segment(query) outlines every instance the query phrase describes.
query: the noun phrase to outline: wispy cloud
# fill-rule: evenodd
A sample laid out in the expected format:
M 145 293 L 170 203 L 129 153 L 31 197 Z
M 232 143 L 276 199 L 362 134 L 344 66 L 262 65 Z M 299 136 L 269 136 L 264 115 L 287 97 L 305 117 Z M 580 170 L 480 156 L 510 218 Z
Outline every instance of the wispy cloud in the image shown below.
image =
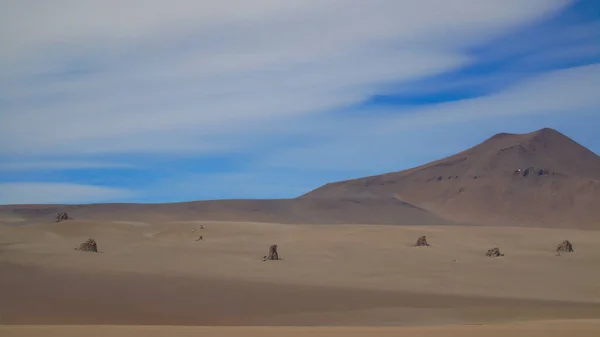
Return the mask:
M 454 69 L 472 61 L 463 48 L 555 12 L 564 6 L 565 1 L 534 0 L 528 1 L 401 1 L 309 1 L 299 4 L 277 1 L 227 2 L 223 4 L 193 1 L 163 2 L 131 2 L 126 6 L 114 1 L 78 2 L 64 0 L 49 5 L 37 3 L 35 11 L 25 2 L 7 6 L 0 18 L 3 44 L 2 91 L 0 98 L 4 105 L 0 138 L 3 153 L 58 153 L 168 152 L 173 151 L 212 152 L 244 147 L 247 143 L 230 136 L 249 129 L 261 128 L 261 122 L 316 114 L 353 105 L 369 98 L 387 82 L 411 80 Z M 228 140 L 218 141 L 224 134 Z
M 520 83 L 497 93 L 472 99 L 401 109 L 387 108 L 363 111 L 359 117 L 347 117 L 344 122 L 329 127 L 337 128 L 335 134 L 324 133 L 320 136 L 326 139 L 318 144 L 287 148 L 262 161 L 263 165 L 274 167 L 302 167 L 314 169 L 338 168 L 372 170 L 379 172 L 398 169 L 403 157 L 418 158 L 425 152 L 428 159 L 444 156 L 466 147 L 459 134 L 464 132 L 464 125 L 477 125 L 490 135 L 494 132 L 510 131 L 515 128 L 520 129 L 519 124 L 533 116 L 543 115 L 545 119 L 551 120 L 552 115 L 561 114 L 577 119 L 582 118 L 581 114 L 589 114 L 597 111 L 600 106 L 600 97 L 595 89 L 600 87 L 600 64 L 591 65 L 550 72 Z M 447 142 L 455 137 L 458 142 Z M 418 160 L 409 164 L 422 164 Z M 531 131 L 526 128 L 517 132 Z M 538 124 L 539 128 L 549 125 Z M 447 141 L 441 142 L 441 137 Z M 477 133 L 474 129 L 471 134 Z M 417 147 L 415 140 L 419 142 Z
M 0 183 L 0 204 L 34 204 L 57 203 L 84 203 L 101 202 L 127 198 L 133 196 L 133 192 L 123 189 L 99 186 L 62 183 L 55 183 L 16 182 L 12 183 Z
M 529 115 L 533 114 L 574 113 L 588 109 L 594 109 L 600 106 L 600 97 L 595 89 L 600 86 L 600 64 L 584 66 L 554 71 L 533 78 L 494 94 L 469 100 L 464 100 L 416 109 L 393 119 L 397 120 L 395 124 L 386 123 L 391 132 L 400 128 L 407 128 L 437 124 L 463 123 L 475 119 L 480 119 Z
M 135 166 L 127 164 L 107 162 L 77 161 L 20 161 L 16 162 L 12 162 L 0 163 L 0 171 L 13 171 L 36 170 L 67 170 L 88 169 L 92 168 L 95 169 L 118 168 L 122 169 L 125 168 L 135 168 Z

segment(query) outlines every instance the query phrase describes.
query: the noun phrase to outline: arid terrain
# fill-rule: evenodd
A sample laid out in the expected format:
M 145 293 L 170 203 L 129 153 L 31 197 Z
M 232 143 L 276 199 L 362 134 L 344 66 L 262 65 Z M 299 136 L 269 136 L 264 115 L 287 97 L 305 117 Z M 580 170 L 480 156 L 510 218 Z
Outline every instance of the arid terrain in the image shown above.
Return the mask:
M 375 177 L 330 184 L 296 199 L 208 201 L 172 204 L 0 205 L 0 336 L 157 336 L 161 335 L 328 336 L 398 336 L 418 334 L 424 336 L 559 336 L 567 332 L 586 337 L 600 333 L 600 200 L 598 156 L 553 130 L 543 130 L 528 135 L 499 135 L 463 153 L 415 169 Z M 98 253 L 74 249 L 91 237 L 97 242 Z M 574 252 L 554 253 L 563 239 L 573 243 Z M 280 260 L 263 260 L 272 244 L 277 244 Z M 489 258 L 484 253 L 497 246 L 504 256 Z M 418 237 L 425 236 L 430 246 L 414 247 Z M 68 212 L 70 220 L 55 221 L 57 212 Z
M 83 335 L 92 337 L 103 336 L 130 337 L 145 337 L 164 336 L 187 337 L 193 336 L 222 337 L 238 336 L 261 337 L 287 336 L 292 337 L 360 337 L 364 336 L 395 337 L 413 336 L 434 337 L 458 336 L 465 337 L 561 337 L 567 335 L 574 335 L 586 337 L 595 337 L 600 329 L 600 321 L 594 320 L 582 320 L 560 321 L 556 320 L 498 325 L 441 326 L 429 327 L 211 327 L 133 326 L 0 326 L 0 334 L 5 337 L 25 337 L 36 336 L 59 337 L 78 337 Z
M 521 320 L 584 318 L 600 318 L 600 271 L 596 267 L 600 262 L 600 232 L 554 229 L 446 226 L 301 225 L 219 222 L 192 222 L 153 224 L 138 222 L 92 222 L 69 220 L 33 226 L 1 225 L 0 230 L 1 297 L 0 324 L 264 325 L 423 325 L 488 323 Z M 566 238 L 574 243 L 575 252 L 555 256 L 556 245 Z M 90 236 L 98 243 L 98 253 L 73 250 Z M 277 243 L 282 261 L 262 261 L 269 245 Z M 496 259 L 483 256 L 490 247 L 499 247 L 505 255 Z M 430 247 L 413 247 L 414 240 L 426 234 Z
M 482 225 L 521 226 L 600 229 L 600 157 L 596 154 L 556 130 L 542 129 L 524 134 L 498 134 L 463 152 L 409 170 L 328 184 L 300 197 L 310 199 L 318 198 L 325 199 L 354 198 L 379 199 L 392 197 L 417 206 L 441 217 L 458 222 Z

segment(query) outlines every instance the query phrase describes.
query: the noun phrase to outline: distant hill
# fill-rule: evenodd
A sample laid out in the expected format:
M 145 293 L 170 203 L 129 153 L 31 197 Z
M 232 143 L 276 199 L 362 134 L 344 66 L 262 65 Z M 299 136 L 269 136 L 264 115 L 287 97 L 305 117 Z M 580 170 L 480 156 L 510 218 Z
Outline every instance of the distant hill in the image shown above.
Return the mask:
M 427 211 L 393 198 L 381 198 L 374 200 L 345 198 L 333 200 L 307 199 L 240 200 L 220 200 L 157 204 L 127 204 L 51 205 L 10 205 L 0 206 L 0 223 L 4 221 L 15 224 L 31 224 L 52 222 L 58 212 L 67 212 L 69 216 L 78 220 L 111 221 L 137 221 L 151 223 L 203 220 L 303 224 L 376 224 L 399 225 L 440 225 L 453 223 Z
M 409 170 L 327 184 L 300 197 L 312 199 L 328 199 L 351 198 L 374 199 L 393 197 L 457 222 L 487 225 L 506 225 L 552 227 L 595 228 L 600 230 L 600 157 L 591 151 L 556 130 L 546 128 L 531 133 L 521 134 L 497 134 L 478 145 L 459 153 Z
M 68 212 L 72 217 L 82 220 L 163 222 L 177 221 L 206 220 L 320 224 L 364 224 L 429 225 L 458 223 L 480 225 L 530 226 L 543 227 L 600 229 L 600 157 L 554 129 L 542 129 L 531 133 L 521 134 L 498 134 L 475 146 L 457 154 L 408 170 L 327 184 L 295 199 L 263 200 L 222 200 L 161 204 L 28 205 L 12 205 L 0 206 L 0 221 L 22 224 L 38 223 L 52 221 L 57 212 Z

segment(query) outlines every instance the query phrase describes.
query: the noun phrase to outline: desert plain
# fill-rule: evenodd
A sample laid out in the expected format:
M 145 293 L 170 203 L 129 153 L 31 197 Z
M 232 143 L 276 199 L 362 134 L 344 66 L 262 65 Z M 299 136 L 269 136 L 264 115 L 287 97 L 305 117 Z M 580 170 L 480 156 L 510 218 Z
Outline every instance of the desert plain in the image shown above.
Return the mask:
M 561 331 L 580 331 L 580 335 L 600 331 L 600 232 L 592 230 L 450 225 L 430 226 L 344 225 L 309 225 L 211 221 L 96 221 L 72 220 L 15 227 L 13 219 L 5 219 L 0 226 L 0 334 L 4 336 L 51 335 L 59 336 L 94 335 L 189 335 L 217 336 L 226 335 L 334 335 L 355 336 L 376 333 L 380 336 L 419 333 L 425 336 L 436 336 L 453 331 L 463 336 L 498 335 L 496 331 L 529 332 L 528 336 L 550 336 Z M 95 238 L 99 253 L 76 251 L 75 247 L 88 238 Z M 573 243 L 575 252 L 555 255 L 556 245 L 566 238 Z M 281 261 L 262 261 L 271 244 L 278 244 Z M 505 257 L 487 258 L 484 253 L 491 247 L 499 247 Z M 426 234 L 430 247 L 414 247 L 415 239 Z

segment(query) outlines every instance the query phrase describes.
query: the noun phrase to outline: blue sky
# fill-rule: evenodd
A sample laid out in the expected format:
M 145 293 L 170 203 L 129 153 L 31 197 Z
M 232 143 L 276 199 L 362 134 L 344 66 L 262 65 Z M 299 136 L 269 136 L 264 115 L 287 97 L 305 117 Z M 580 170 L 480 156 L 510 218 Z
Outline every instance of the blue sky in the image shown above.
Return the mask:
M 52 2 L 0 0 L 0 162 L 0 203 L 165 202 L 208 199 L 294 197 L 327 182 L 406 169 L 463 150 L 499 132 L 528 132 L 548 126 L 557 129 L 600 154 L 600 1 L 535 0 L 393 0 L 219 1 L 93 1 L 57 0 Z

